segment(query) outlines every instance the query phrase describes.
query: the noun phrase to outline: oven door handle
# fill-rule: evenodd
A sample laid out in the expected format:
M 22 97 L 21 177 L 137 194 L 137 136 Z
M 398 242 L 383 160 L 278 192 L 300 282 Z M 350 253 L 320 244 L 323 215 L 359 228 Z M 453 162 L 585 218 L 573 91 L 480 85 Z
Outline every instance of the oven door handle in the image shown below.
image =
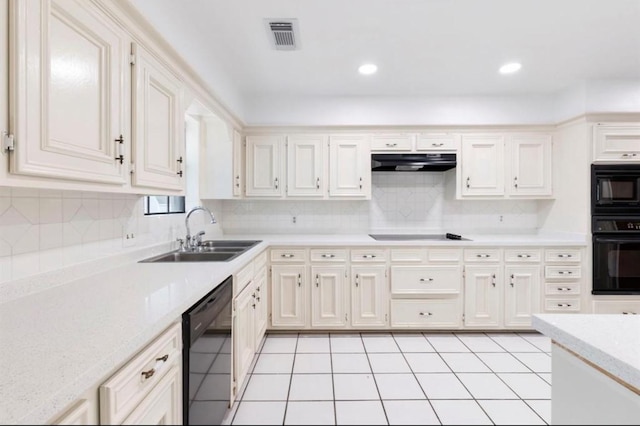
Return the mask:
M 594 238 L 594 242 L 599 243 L 614 243 L 618 244 L 625 243 L 640 243 L 640 235 L 631 236 L 625 235 L 626 236 L 621 236 L 617 238 L 606 238 L 595 236 Z

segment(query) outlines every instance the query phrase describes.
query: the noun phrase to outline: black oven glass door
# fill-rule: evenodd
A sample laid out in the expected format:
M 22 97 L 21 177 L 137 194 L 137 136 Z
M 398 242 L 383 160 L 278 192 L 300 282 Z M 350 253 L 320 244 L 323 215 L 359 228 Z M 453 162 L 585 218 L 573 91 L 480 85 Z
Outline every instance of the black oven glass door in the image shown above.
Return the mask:
M 229 277 L 183 314 L 183 425 L 201 424 L 214 425 L 221 424 L 229 408 L 231 392 L 231 374 L 232 364 L 231 360 L 232 328 L 232 277 Z
M 640 294 L 640 235 L 601 234 L 593 236 L 593 294 Z

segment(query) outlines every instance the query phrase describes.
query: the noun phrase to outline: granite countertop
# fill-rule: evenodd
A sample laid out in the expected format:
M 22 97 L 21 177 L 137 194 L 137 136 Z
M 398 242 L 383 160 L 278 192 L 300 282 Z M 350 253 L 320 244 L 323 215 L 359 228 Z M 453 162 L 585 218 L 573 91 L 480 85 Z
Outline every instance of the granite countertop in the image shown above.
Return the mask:
M 70 272 L 53 271 L 20 278 L 18 289 L 9 282 L 3 283 L 3 294 L 7 296 L 0 305 L 0 376 L 0 423 L 41 424 L 48 421 L 89 389 L 104 381 L 137 352 L 174 322 L 179 321 L 183 312 L 227 277 L 239 270 L 269 245 L 308 246 L 395 246 L 451 246 L 458 247 L 482 245 L 527 246 L 571 245 L 586 246 L 585 238 L 521 235 L 484 236 L 464 235 L 474 241 L 404 241 L 400 242 L 376 241 L 366 234 L 353 235 L 226 235 L 224 239 L 246 239 L 263 241 L 242 255 L 228 262 L 170 263 L 137 263 L 142 259 L 158 254 L 157 250 L 131 252 L 111 269 L 96 268 L 108 261 L 103 258 L 66 268 Z M 65 281 L 65 276 L 74 278 Z
M 640 316 L 630 315 L 578 314 L 567 315 L 563 314 L 538 314 L 533 317 L 532 326 L 556 342 L 626 383 L 640 390 Z

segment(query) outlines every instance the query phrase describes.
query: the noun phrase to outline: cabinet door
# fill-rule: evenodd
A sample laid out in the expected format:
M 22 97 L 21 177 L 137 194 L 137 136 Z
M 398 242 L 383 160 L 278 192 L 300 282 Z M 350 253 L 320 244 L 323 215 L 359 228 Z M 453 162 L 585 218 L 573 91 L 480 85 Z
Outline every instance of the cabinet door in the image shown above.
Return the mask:
M 297 328 L 303 328 L 307 325 L 306 316 L 306 297 L 307 292 L 306 287 L 306 269 L 304 265 L 273 265 L 271 278 L 272 286 L 271 290 L 272 310 L 272 326 L 276 327 L 281 326 Z
M 329 168 L 330 172 L 329 193 L 330 197 L 353 197 L 371 199 L 371 176 L 370 151 L 368 141 L 368 137 L 363 135 L 352 135 L 350 136 L 330 136 L 330 142 L 329 147 L 330 153 Z
M 243 146 L 242 137 L 238 130 L 234 129 L 233 134 L 233 196 L 237 198 L 242 198 L 242 189 L 244 186 L 243 161 Z
M 465 267 L 465 326 L 494 327 L 498 327 L 501 322 L 502 299 L 501 295 L 502 279 L 500 271 L 501 267 L 497 265 L 491 266 L 482 266 L 472 265 Z
M 541 266 L 505 266 L 504 316 L 504 323 L 505 327 L 531 327 L 531 318 L 533 314 L 540 312 L 541 289 L 540 290 L 541 272 Z
M 357 327 L 382 327 L 386 326 L 388 314 L 388 307 L 389 289 L 385 272 L 386 266 L 359 266 L 357 267 L 352 267 L 352 279 L 351 304 L 352 326 Z
M 491 196 L 504 194 L 504 140 L 503 136 L 497 135 L 462 135 L 461 149 L 462 157 L 460 166 L 461 190 L 462 196 Z
M 255 354 L 255 340 L 254 336 L 255 324 L 255 288 L 252 282 L 234 299 L 233 331 L 232 335 L 233 339 L 233 364 L 235 388 L 237 391 L 241 388 L 245 377 Z
M 550 135 L 514 135 L 509 138 L 507 145 L 508 158 L 507 165 L 508 171 L 507 191 L 510 196 L 550 196 L 552 192 L 551 178 L 552 172 L 551 158 L 552 146 L 552 140 Z
M 598 124 L 594 126 L 594 161 L 636 162 L 640 162 L 640 123 L 621 123 L 612 125 L 606 124 Z
M 11 125 L 17 146 L 10 156 L 10 172 L 20 174 L 122 185 L 127 182 L 130 142 L 125 119 L 127 111 L 126 88 L 129 81 L 128 46 L 121 28 L 109 19 L 91 2 L 80 0 L 45 0 L 39 1 L 18 0 L 10 2 L 12 36 L 10 76 Z
M 324 135 L 293 135 L 287 137 L 287 196 L 293 196 L 323 198 L 326 192 L 326 178 L 325 169 L 328 162 L 326 155 L 327 142 L 328 138 Z
M 346 303 L 347 301 L 345 291 L 348 287 L 346 282 L 347 272 L 346 266 L 311 266 L 311 277 L 313 284 L 311 295 L 311 327 L 345 327 L 347 324 L 346 311 Z
M 182 377 L 180 365 L 176 365 L 169 370 L 166 374 L 124 421 L 123 424 L 146 425 L 161 425 L 182 424 Z
M 249 197 L 253 196 L 268 197 L 280 197 L 283 193 L 283 181 L 282 177 L 284 140 L 284 136 L 246 136 L 246 195 Z
M 134 153 L 133 185 L 176 191 L 184 190 L 185 175 L 184 164 L 184 111 L 182 107 L 182 83 L 169 69 L 147 50 L 134 43 L 132 47 L 134 58 L 132 101 L 132 122 Z
M 268 292 L 266 271 L 266 267 L 263 267 L 260 272 L 256 275 L 255 280 L 256 284 L 255 291 L 255 301 L 256 305 L 255 316 L 255 331 L 254 336 L 255 344 L 255 348 L 258 349 L 266 331 L 268 320 Z

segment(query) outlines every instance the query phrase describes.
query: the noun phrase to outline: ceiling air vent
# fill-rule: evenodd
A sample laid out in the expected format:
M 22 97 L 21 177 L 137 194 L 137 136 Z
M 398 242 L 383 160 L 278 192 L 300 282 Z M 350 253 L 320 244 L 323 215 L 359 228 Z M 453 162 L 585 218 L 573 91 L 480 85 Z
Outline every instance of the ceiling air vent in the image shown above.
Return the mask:
M 298 27 L 296 19 L 268 19 L 266 22 L 270 36 L 271 43 L 275 48 L 277 50 L 295 50 L 299 47 L 298 36 Z

